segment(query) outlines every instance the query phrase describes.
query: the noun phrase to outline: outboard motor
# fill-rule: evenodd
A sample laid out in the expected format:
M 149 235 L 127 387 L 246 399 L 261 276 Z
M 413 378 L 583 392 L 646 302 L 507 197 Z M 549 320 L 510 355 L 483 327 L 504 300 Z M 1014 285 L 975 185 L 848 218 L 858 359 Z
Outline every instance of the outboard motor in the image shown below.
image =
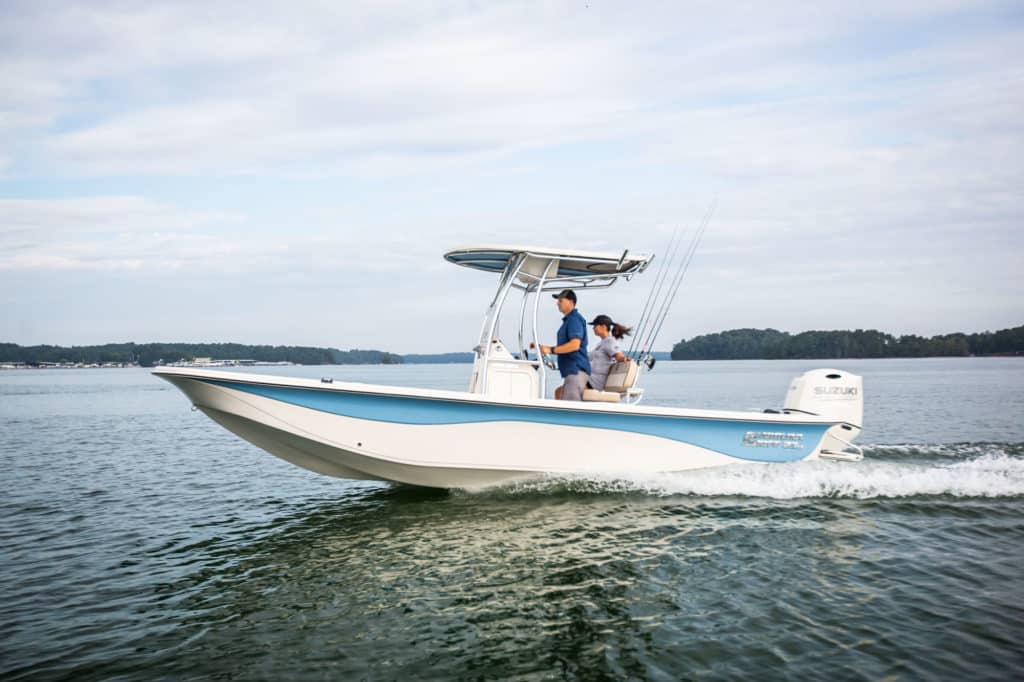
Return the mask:
M 858 448 L 850 443 L 860 433 L 863 419 L 863 380 L 861 376 L 834 369 L 814 369 L 796 377 L 791 383 L 785 401 L 783 411 L 802 412 L 841 420 L 847 423 L 830 428 L 823 443 L 820 455 L 825 458 L 855 461 L 861 458 Z M 851 447 L 856 453 L 848 452 Z
M 789 388 L 784 405 L 785 409 L 840 419 L 858 427 L 863 423 L 863 381 L 861 376 L 834 369 L 815 369 L 804 373 L 793 380 Z

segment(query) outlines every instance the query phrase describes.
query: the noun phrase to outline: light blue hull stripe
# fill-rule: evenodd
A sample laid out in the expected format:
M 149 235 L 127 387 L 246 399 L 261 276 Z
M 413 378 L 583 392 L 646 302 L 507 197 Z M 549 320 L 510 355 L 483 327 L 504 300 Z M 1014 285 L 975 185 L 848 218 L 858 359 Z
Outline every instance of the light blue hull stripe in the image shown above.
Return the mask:
M 732 457 L 748 461 L 781 462 L 801 460 L 811 453 L 830 424 L 790 424 L 753 420 L 745 421 L 635 414 L 616 414 L 548 408 L 468 402 L 421 397 L 387 395 L 264 385 L 230 381 L 201 379 L 208 383 L 310 409 L 343 416 L 374 421 L 418 425 L 447 425 L 494 422 L 521 422 L 611 430 L 648 435 L 694 445 Z M 784 442 L 790 447 L 772 446 L 771 442 Z M 750 441 L 760 441 L 760 446 L 751 445 Z

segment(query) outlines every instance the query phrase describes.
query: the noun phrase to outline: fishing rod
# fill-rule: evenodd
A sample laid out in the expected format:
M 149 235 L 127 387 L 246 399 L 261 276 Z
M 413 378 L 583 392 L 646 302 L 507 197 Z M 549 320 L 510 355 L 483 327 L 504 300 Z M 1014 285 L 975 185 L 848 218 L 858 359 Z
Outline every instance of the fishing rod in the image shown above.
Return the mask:
M 659 303 L 657 311 L 654 315 L 652 323 L 646 333 L 646 337 L 641 344 L 641 355 L 647 353 L 653 343 L 659 323 L 664 320 L 670 307 L 673 292 L 677 291 L 680 283 L 694 251 L 696 243 L 700 240 L 702 224 L 691 238 L 684 252 L 678 268 L 674 274 L 664 296 Z
M 664 289 L 665 297 L 662 296 L 663 286 L 659 286 L 656 292 L 647 300 L 651 304 L 649 315 L 646 319 L 646 324 L 638 325 L 638 332 L 634 339 L 633 358 L 639 362 L 643 356 L 644 352 L 645 339 L 649 337 L 655 326 L 664 302 L 667 298 L 667 292 L 671 290 L 671 283 L 668 289 Z M 675 273 L 673 266 L 676 262 L 676 256 L 680 254 L 680 249 L 683 245 L 683 239 L 674 245 L 674 250 L 670 248 L 669 258 L 660 274 Z M 686 255 L 689 251 L 688 247 L 681 252 L 682 258 L 679 262 L 679 268 L 684 264 Z M 676 279 L 677 275 L 673 274 L 666 277 L 661 284 L 670 283 Z M 648 362 L 648 368 L 653 367 L 652 363 Z
M 663 264 L 659 262 L 656 276 L 653 278 L 650 290 L 645 300 L 643 308 L 638 321 L 635 327 L 638 330 L 642 329 L 647 317 L 650 303 L 663 278 L 664 272 L 667 266 L 667 262 Z M 670 257 L 679 229 L 678 224 L 674 229 L 665 254 L 666 258 Z M 626 353 L 627 357 L 632 355 L 638 338 L 635 334 Z
M 652 302 L 656 300 L 656 292 L 660 295 L 660 287 L 663 282 L 673 260 L 680 228 L 678 224 L 674 229 L 665 253 L 666 261 L 659 268 L 658 273 L 652 282 L 651 288 L 646 300 L 639 319 L 636 325 L 637 333 L 632 340 L 626 355 L 633 356 L 643 329 L 648 319 L 648 314 L 653 312 Z
M 668 290 L 670 293 L 663 302 L 658 314 L 655 318 L 656 324 L 643 347 L 641 356 L 647 354 L 658 336 L 671 308 L 686 273 L 717 205 L 717 197 L 708 208 L 697 231 L 692 238 L 679 269 Z M 653 363 L 649 361 L 648 366 L 653 368 Z
M 663 303 L 662 307 L 656 320 L 655 328 L 648 338 L 643 352 L 646 354 L 653 346 L 667 317 L 685 275 L 702 238 L 717 203 L 716 199 L 705 214 L 700 226 L 690 243 L 680 268 L 668 291 L 671 292 Z

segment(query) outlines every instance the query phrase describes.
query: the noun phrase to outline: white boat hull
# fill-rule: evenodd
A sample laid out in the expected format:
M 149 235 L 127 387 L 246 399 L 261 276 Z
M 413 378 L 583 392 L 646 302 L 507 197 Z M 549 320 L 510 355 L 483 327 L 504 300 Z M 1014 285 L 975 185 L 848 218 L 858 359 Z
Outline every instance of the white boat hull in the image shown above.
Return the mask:
M 236 435 L 285 460 L 316 473 L 344 478 L 380 480 L 432 487 L 478 488 L 543 477 L 671 472 L 740 463 L 794 461 L 817 458 L 832 432 L 850 440 L 859 430 L 856 426 L 821 417 L 532 400 L 512 403 L 469 393 L 374 386 L 201 370 L 161 368 L 154 373 L 182 390 L 196 407 Z

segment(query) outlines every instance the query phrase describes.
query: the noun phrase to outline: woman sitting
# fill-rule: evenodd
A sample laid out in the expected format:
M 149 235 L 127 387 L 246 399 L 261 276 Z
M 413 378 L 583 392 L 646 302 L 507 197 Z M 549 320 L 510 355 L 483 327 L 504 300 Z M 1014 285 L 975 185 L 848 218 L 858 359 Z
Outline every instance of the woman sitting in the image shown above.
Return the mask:
M 591 369 L 589 380 L 591 387 L 597 390 L 603 390 L 611 367 L 617 361 L 631 361 L 621 351 L 618 340 L 631 333 L 632 329 L 613 322 L 608 315 L 599 315 L 589 324 L 594 327 L 594 332 L 601 340 L 598 344 L 589 354 Z

